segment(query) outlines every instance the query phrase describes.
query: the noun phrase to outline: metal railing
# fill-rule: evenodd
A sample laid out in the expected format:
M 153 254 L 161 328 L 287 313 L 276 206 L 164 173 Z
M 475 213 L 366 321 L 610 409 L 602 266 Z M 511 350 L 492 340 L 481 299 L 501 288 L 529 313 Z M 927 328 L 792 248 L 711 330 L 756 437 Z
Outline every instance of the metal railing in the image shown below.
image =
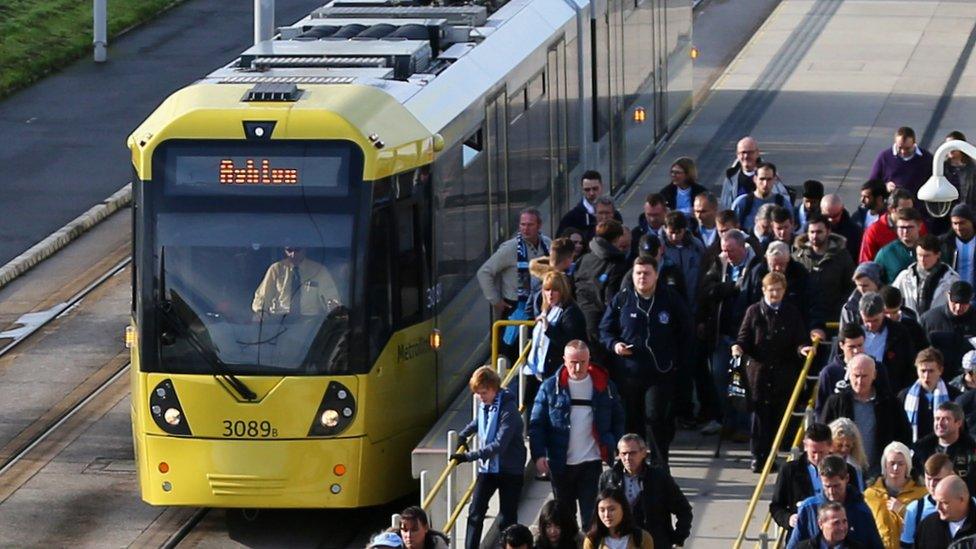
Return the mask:
M 501 387 L 507 387 L 515 377 L 519 375 L 518 392 L 519 412 L 523 413 L 525 409 L 525 386 L 521 372 L 530 351 L 529 329 L 535 325 L 535 320 L 500 320 L 493 323 L 491 333 L 491 364 L 495 366 L 502 377 Z M 441 529 L 449 538 L 451 547 L 456 546 L 455 525 L 473 493 L 477 476 L 477 463 L 472 463 L 472 481 L 458 501 L 454 501 L 456 474 L 460 464 L 449 459 L 459 445 L 458 433 L 452 430 L 447 433 L 447 454 L 445 467 L 429 490 L 425 490 L 428 471 L 421 471 L 421 507 L 429 514 L 436 498 L 442 489 L 446 489 L 446 498 L 447 515 Z M 508 359 L 499 354 L 499 336 L 501 330 L 509 327 L 518 327 L 518 347 L 520 354 L 511 368 L 507 366 Z M 477 396 L 473 396 L 472 418 L 477 419 L 478 400 Z M 398 515 L 393 515 L 392 520 L 394 527 L 398 522 Z M 473 443 L 469 448 L 475 448 Z M 478 438 L 474 433 L 473 438 Z M 432 524 L 434 519 L 430 517 Z
M 807 377 L 816 355 L 821 341 L 820 337 L 815 337 L 812 342 L 811 349 L 807 355 L 778 428 L 769 454 L 764 464 L 761 474 L 751 498 L 734 544 L 732 549 L 740 549 L 746 538 L 746 534 L 757 505 L 761 497 L 770 473 L 778 455 L 778 451 L 784 437 L 795 408 L 807 382 Z M 761 542 L 765 536 L 760 536 Z

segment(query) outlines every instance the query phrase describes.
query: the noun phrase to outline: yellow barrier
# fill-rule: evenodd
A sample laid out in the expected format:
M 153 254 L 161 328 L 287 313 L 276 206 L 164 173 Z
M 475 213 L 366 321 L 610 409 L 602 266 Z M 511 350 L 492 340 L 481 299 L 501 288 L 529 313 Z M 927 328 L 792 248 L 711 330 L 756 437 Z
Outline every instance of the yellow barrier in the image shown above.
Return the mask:
M 768 456 L 742 522 L 738 535 L 733 546 L 734 549 L 740 549 L 742 544 L 745 539 L 747 530 L 773 465 L 776 460 L 779 448 L 789 424 L 790 419 L 806 383 L 806 378 L 816 356 L 820 341 L 820 337 L 815 337 L 812 342 L 811 349 L 807 356 L 802 369 L 793 390 L 785 412 L 778 429 L 770 452 Z
M 499 354 L 498 336 L 500 329 L 510 326 L 522 327 L 521 326 L 531 327 L 535 325 L 535 320 L 501 320 L 493 323 L 491 334 L 491 366 L 497 366 Z M 448 461 L 447 465 L 422 502 L 421 507 L 428 512 L 435 498 L 442 488 L 453 471 L 460 465 L 454 461 Z M 472 481 L 465 493 L 452 511 L 442 531 L 449 532 L 456 522 L 464 507 L 470 499 L 476 482 Z M 506 374 L 501 383 L 501 387 L 507 387 L 518 373 L 526 362 L 531 345 L 527 344 L 524 348 L 515 362 Z M 448 448 L 448 454 L 453 453 L 454 448 Z M 520 412 L 525 409 L 521 406 Z

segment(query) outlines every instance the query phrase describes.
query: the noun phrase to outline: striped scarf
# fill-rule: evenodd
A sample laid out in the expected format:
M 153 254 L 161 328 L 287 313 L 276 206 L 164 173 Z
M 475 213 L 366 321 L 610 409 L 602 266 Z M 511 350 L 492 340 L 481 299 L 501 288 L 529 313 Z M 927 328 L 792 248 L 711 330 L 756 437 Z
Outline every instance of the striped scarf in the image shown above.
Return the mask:
M 923 390 L 921 383 L 917 381 L 912 386 L 905 397 L 904 408 L 906 415 L 912 427 L 913 436 L 912 440 L 917 442 L 918 436 L 918 411 L 921 401 L 920 396 Z M 932 405 L 933 413 L 941 404 L 949 401 L 948 391 L 946 386 L 944 380 L 940 379 L 938 384 L 933 393 L 933 401 Z

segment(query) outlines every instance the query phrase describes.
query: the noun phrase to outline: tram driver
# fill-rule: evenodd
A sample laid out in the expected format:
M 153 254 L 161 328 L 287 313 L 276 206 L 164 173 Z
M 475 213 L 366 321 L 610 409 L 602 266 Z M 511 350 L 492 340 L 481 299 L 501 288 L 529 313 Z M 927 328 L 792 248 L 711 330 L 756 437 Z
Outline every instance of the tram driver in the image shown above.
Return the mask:
M 288 246 L 284 248 L 285 258 L 274 263 L 268 268 L 262 281 L 256 290 L 251 308 L 257 317 L 265 315 L 279 315 L 324 316 L 340 305 L 338 289 L 332 277 L 325 266 L 306 257 L 306 249 L 296 246 Z

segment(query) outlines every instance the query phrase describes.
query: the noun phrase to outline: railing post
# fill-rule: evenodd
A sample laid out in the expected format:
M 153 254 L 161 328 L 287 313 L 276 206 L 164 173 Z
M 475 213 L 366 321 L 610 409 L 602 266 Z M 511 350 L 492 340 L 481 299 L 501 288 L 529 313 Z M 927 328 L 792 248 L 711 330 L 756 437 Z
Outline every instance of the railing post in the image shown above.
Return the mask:
M 420 476 L 420 496 L 421 502 L 425 502 L 427 498 L 428 489 L 427 485 L 428 477 L 428 470 L 422 470 Z
M 446 490 L 446 510 L 445 523 L 450 520 L 455 506 L 455 488 L 456 468 L 454 468 L 448 476 Z M 450 456 L 457 447 L 458 439 L 458 433 L 454 430 L 449 430 L 447 434 L 448 461 L 447 466 L 451 468 Z M 455 533 L 456 529 L 452 523 L 450 530 L 444 533 L 449 537 L 449 547 L 456 547 Z
M 521 355 L 525 348 L 527 342 L 529 338 L 528 333 L 528 325 L 518 325 L 518 340 L 519 344 L 518 349 L 518 354 Z
M 395 531 L 399 531 L 401 522 L 401 515 L 397 513 L 391 516 L 391 529 Z
M 760 549 L 768 549 L 769 544 L 769 540 L 768 535 L 764 532 L 759 534 L 759 545 Z

